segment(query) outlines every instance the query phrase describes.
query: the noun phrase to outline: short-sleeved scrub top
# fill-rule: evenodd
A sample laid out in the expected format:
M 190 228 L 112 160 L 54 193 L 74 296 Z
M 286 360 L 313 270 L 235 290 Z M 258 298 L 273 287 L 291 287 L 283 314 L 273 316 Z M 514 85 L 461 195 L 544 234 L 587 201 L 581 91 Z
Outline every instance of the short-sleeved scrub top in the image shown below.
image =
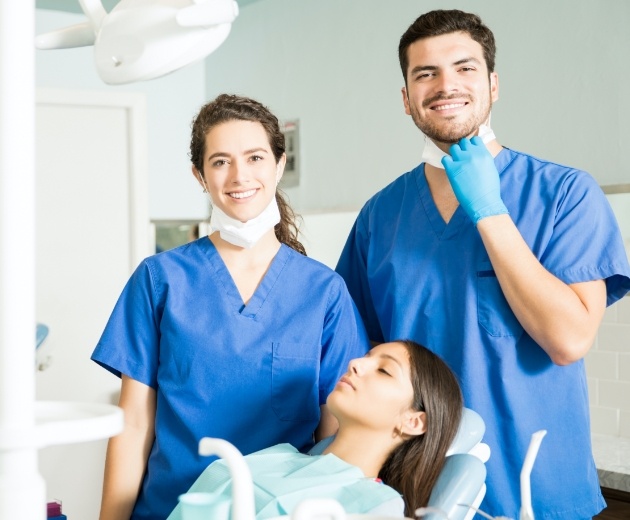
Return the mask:
M 288 444 L 281 444 L 246 456 L 245 461 L 250 469 L 253 485 L 256 520 L 262 520 L 291 514 L 298 504 L 307 499 L 334 499 L 343 507 L 346 513 L 380 515 L 391 517 L 404 517 L 404 502 L 400 494 L 392 488 L 373 478 L 367 478 L 358 467 L 351 465 L 332 454 L 311 456 L 303 454 Z M 207 468 L 189 489 L 190 493 L 213 493 L 212 520 L 230 520 L 231 514 L 233 480 L 227 464 L 222 460 L 217 460 Z M 182 506 L 178 505 L 167 520 L 182 520 Z
M 301 450 L 310 449 L 320 417 L 320 408 L 347 367 L 350 359 L 363 356 L 370 347 L 364 327 L 341 277 L 329 268 L 282 245 L 250 301 L 245 305 L 222 259 L 207 236 L 191 243 L 145 259 L 130 278 L 116 305 L 91 359 L 118 376 L 124 374 L 156 390 L 155 436 L 141 490 L 132 515 L 133 520 L 166 518 L 176 505 L 178 495 L 185 492 L 208 464 L 208 459 L 197 455 L 198 442 L 203 436 L 226 439 L 246 454 L 280 443 L 290 443 Z
M 467 406 L 480 413 L 486 424 L 485 440 L 493 450 L 488 464 L 487 493 L 482 508 L 494 516 L 503 515 L 517 519 L 520 505 L 519 475 L 532 434 L 540 429 L 547 429 L 531 475 L 534 512 L 537 519 L 571 520 L 592 517 L 604 507 L 591 449 L 587 384 L 583 361 L 558 367 L 524 330 L 509 307 L 478 231 L 460 206 L 446 224 L 433 201 L 422 164 L 390 184 L 366 203 L 359 215 L 337 266 L 365 321 L 370 339 L 377 342 L 409 337 L 441 355 L 459 376 Z M 611 208 L 594 179 L 585 172 L 554 164 L 505 148 L 494 159 L 500 175 L 501 195 L 510 215 L 535 256 L 549 272 L 568 284 L 604 279 L 610 305 L 630 290 L 630 271 L 621 236 Z

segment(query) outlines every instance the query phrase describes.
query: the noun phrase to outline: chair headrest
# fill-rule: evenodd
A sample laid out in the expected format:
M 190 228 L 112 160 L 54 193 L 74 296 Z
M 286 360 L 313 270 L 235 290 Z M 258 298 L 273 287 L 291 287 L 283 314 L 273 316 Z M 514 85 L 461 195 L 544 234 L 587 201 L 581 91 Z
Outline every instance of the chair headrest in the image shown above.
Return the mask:
M 36 326 L 36 346 L 35 344 L 36 349 L 39 348 L 48 335 L 49 329 L 45 324 L 37 323 Z
M 468 507 L 461 507 L 465 504 L 477 506 L 485 493 L 486 468 L 484 463 L 475 456 L 467 454 L 455 454 L 446 458 L 445 464 L 432 491 L 428 504 L 432 508 L 436 508 L 444 512 L 447 518 L 457 520 L 470 518 Z M 422 518 L 438 519 L 437 515 L 431 514 Z
M 447 452 L 447 456 L 457 453 L 467 453 L 476 445 L 480 442 L 485 432 L 485 423 L 479 414 L 468 408 L 464 408 L 462 412 L 462 418 L 455 438 L 451 446 Z

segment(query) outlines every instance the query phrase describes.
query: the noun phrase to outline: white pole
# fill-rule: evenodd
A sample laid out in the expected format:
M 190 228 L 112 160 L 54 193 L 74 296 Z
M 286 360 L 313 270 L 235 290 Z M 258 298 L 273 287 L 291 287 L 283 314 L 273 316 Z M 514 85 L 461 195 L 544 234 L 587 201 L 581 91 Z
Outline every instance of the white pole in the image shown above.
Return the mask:
M 217 455 L 225 461 L 228 467 L 232 481 L 232 507 L 231 520 L 254 520 L 256 515 L 255 513 L 254 492 L 251 472 L 243 456 L 235 446 L 225 440 L 216 438 L 204 437 L 199 442 L 198 451 L 200 455 L 205 456 Z
M 35 61 L 34 40 L 35 0 L 0 0 L 0 519 L 44 520 L 46 516 L 45 497 L 45 485 L 37 469 L 37 450 L 34 442 L 35 402 L 35 139 Z

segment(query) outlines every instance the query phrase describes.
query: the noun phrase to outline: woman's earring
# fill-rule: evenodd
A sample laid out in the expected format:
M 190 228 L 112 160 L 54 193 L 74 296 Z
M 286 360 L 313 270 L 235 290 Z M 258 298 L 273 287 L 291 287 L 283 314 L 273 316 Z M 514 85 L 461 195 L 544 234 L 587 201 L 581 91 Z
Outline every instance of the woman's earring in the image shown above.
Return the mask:
M 204 193 L 208 193 L 206 188 L 204 188 L 202 192 L 202 193 L 206 194 Z

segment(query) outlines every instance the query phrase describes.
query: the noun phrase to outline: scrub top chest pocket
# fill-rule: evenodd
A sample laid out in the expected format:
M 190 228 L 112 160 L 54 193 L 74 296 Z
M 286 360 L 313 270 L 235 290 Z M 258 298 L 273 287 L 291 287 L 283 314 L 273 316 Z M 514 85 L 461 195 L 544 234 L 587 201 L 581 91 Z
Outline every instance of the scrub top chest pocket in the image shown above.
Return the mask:
M 320 347 L 294 343 L 279 342 L 272 344 L 272 372 L 271 376 L 272 396 L 272 408 L 279 420 L 286 421 L 311 421 L 319 419 L 319 377 L 321 352 Z
M 512 311 L 503 293 L 495 272 L 490 261 L 479 263 L 476 274 L 478 323 L 489 335 L 497 337 L 518 337 L 523 333 L 523 328 Z

